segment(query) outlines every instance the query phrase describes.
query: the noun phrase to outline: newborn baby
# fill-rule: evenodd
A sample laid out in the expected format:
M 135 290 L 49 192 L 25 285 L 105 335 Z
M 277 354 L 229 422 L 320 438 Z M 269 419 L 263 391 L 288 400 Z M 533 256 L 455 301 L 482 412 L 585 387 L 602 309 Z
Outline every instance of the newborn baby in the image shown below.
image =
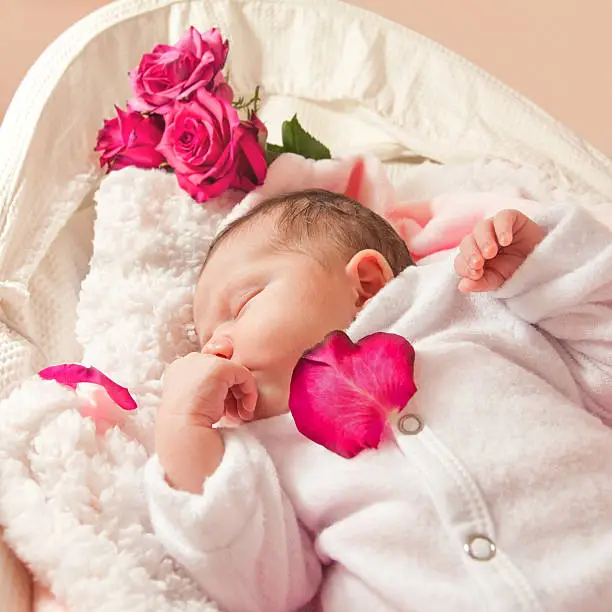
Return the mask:
M 612 249 L 610 232 L 580 209 L 555 208 L 538 224 L 516 211 L 505 211 L 479 224 L 461 245 L 453 270 L 448 261 L 416 268 L 403 242 L 383 218 L 345 197 L 312 190 L 265 201 L 226 228 L 211 246 L 195 292 L 194 317 L 202 350 L 178 360 L 167 369 L 156 429 L 156 454 L 147 465 L 145 479 L 153 527 L 167 548 L 226 612 L 290 612 L 311 605 L 330 612 L 429 611 L 609 610 L 612 603 L 612 511 L 612 431 L 601 422 L 612 423 Z M 394 437 L 348 461 L 302 437 L 287 410 L 291 374 L 301 355 L 335 329 L 346 329 L 354 340 L 379 330 L 400 334 L 414 344 L 417 393 L 392 424 Z M 239 427 L 216 427 L 224 415 L 240 422 Z

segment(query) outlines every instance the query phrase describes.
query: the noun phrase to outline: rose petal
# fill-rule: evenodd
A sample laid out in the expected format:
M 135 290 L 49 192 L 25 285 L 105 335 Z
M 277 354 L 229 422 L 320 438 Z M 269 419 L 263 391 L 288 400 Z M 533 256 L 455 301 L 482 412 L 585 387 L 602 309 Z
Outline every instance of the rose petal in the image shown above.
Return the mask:
M 202 180 L 201 175 L 193 174 L 177 174 L 177 179 L 179 186 L 192 196 L 196 202 L 203 203 L 211 199 L 219 196 L 229 189 L 231 183 L 234 177 L 233 175 L 229 174 L 217 180 Z
M 290 391 L 289 406 L 299 431 L 313 441 L 346 458 L 351 458 L 365 449 L 378 447 L 382 440 L 388 416 L 393 412 L 402 410 L 416 391 L 413 372 L 414 360 L 414 350 L 410 343 L 401 336 L 381 332 L 365 337 L 355 345 L 344 332 L 336 331 L 326 337 L 322 343 L 304 355 L 294 370 Z
M 74 389 L 80 383 L 92 383 L 103 387 L 114 402 L 119 406 L 125 410 L 131 411 L 137 408 L 136 402 L 131 395 L 129 390 L 115 382 L 107 376 L 94 367 L 88 367 L 78 364 L 61 364 L 63 365 L 52 366 L 40 371 L 39 376 L 46 380 L 55 380 L 59 383 L 69 386 Z

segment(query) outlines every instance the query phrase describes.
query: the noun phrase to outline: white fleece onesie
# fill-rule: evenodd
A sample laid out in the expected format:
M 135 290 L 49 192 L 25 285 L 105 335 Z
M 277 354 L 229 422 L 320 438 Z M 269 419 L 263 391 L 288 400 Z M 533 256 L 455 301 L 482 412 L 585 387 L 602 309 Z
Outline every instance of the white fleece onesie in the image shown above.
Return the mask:
M 396 439 L 347 461 L 300 436 L 289 414 L 225 431 L 226 451 L 218 471 L 206 481 L 202 496 L 170 489 L 156 456 L 147 465 L 146 480 L 151 517 L 158 537 L 226 612 L 287 612 L 299 609 L 315 597 L 324 612 L 479 612 L 576 611 L 607 612 L 612 609 L 612 430 L 601 422 L 612 423 L 612 235 L 582 210 L 558 206 L 538 221 L 550 232 L 509 281 L 494 294 L 461 295 L 450 261 L 408 269 L 391 282 L 369 303 L 348 331 L 354 340 L 379 330 L 401 334 L 415 345 L 417 393 L 393 425 Z

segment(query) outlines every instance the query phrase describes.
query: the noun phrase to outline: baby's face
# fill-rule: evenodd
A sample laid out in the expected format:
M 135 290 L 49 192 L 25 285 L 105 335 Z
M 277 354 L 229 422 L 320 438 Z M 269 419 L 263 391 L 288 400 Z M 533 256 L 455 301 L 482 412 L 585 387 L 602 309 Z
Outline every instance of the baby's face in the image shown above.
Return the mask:
M 319 342 L 331 331 L 348 327 L 357 313 L 358 294 L 342 260 L 338 257 L 324 266 L 312 255 L 295 252 L 277 252 L 270 246 L 268 237 L 274 233 L 274 219 L 260 219 L 254 226 L 239 229 L 220 244 L 207 262 L 197 286 L 194 301 L 194 318 L 202 350 L 234 360 L 251 371 L 256 379 L 259 396 L 255 416 L 260 419 L 287 411 L 290 382 L 294 367 L 304 352 Z

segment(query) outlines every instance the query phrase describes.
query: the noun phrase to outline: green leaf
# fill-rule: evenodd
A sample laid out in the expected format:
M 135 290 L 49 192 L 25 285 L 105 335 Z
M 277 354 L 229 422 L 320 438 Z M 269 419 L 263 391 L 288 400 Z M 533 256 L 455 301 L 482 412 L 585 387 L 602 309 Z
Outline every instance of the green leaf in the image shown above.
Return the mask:
M 283 122 L 282 129 L 283 148 L 285 152 L 289 152 L 297 154 L 310 159 L 318 160 L 331 158 L 331 154 L 329 149 L 306 131 L 300 124 L 295 114 L 290 121 Z
M 286 152 L 283 146 L 279 145 L 277 145 L 268 142 L 266 146 L 268 152 L 274 155 L 279 155 L 285 152 Z

